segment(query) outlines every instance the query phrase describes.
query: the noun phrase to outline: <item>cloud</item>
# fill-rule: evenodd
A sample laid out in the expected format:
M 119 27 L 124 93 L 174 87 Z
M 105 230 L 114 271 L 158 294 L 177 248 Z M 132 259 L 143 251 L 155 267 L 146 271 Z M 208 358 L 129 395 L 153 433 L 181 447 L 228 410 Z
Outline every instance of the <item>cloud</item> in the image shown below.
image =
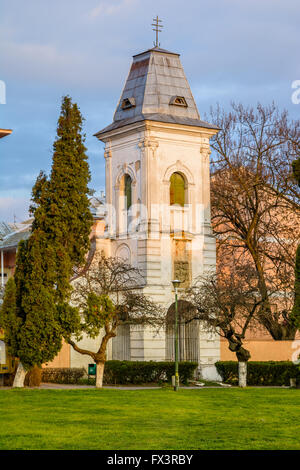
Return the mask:
M 24 221 L 29 217 L 28 210 L 30 202 L 30 198 L 25 195 L 22 197 L 0 197 L 0 205 L 1 221 L 8 222 L 13 222 L 14 219 L 18 222 Z
M 0 141 L 0 220 L 6 217 L 11 221 L 14 213 L 19 217 L 18 203 L 21 214 L 30 196 L 31 188 L 40 169 L 50 172 L 52 148 L 62 95 L 69 94 L 78 103 L 85 119 L 86 143 L 92 175 L 91 187 L 98 189 L 105 184 L 103 146 L 92 135 L 110 123 L 129 69 L 132 55 L 151 47 L 154 35 L 150 24 L 156 13 L 163 19 L 164 28 L 161 36 L 162 48 L 180 53 L 184 69 L 202 117 L 217 100 L 221 106 L 229 106 L 231 100 L 248 104 L 273 101 L 289 111 L 295 118 L 299 118 L 300 105 L 291 104 L 292 82 L 300 79 L 300 63 L 298 59 L 300 47 L 299 24 L 300 0 L 235 0 L 202 2 L 191 0 L 183 5 L 181 0 L 87 0 L 53 0 L 49 2 L 14 0 L 1 0 L 0 49 L 1 62 L 0 79 L 6 82 L 7 89 L 6 106 L 0 104 L 0 119 L 2 126 L 13 129 L 13 135 Z
M 20 188 L 31 188 L 33 185 L 38 175 L 39 174 L 33 173 L 24 173 L 22 174 L 17 175 L 15 174 L 11 174 L 1 175 L 0 178 L 1 191 L 5 189 L 5 190 L 16 187 L 16 185 Z
M 93 20 L 94 19 L 100 16 L 112 16 L 119 13 L 125 8 L 128 8 L 132 6 L 136 3 L 136 0 L 123 0 L 119 2 L 114 4 L 110 2 L 101 2 L 98 6 L 94 8 L 88 13 L 88 17 Z
M 71 52 L 67 51 L 63 52 L 59 50 L 57 46 L 50 44 L 40 44 L 32 42 L 25 42 L 21 43 L 13 40 L 2 42 L 1 50 L 5 51 L 3 59 L 5 66 L 10 69 L 10 72 L 19 73 L 26 78 L 55 78 L 61 69 L 65 70 L 79 68 L 83 67 L 85 64 L 84 57 L 75 51 Z
M 124 56 L 120 58 L 109 56 L 107 52 L 99 56 L 100 60 L 95 60 L 95 54 L 92 48 L 88 51 L 77 48 L 71 49 L 69 45 L 64 45 L 64 49 L 57 44 L 45 43 L 47 44 L 39 44 L 35 42 L 24 41 L 21 43 L 14 39 L 2 41 L 0 37 L 0 44 L 1 66 L 3 75 L 0 78 L 5 78 L 8 87 L 12 79 L 18 76 L 19 83 L 19 87 L 35 83 L 53 88 L 58 86 L 67 90 L 74 86 L 81 89 L 83 88 L 87 90 L 90 87 L 101 89 L 101 87 L 111 90 L 116 90 L 121 85 L 117 82 L 121 79 L 117 73 L 120 69 L 120 63 L 124 70 L 123 76 L 126 74 L 128 63 L 128 57 Z M 103 73 L 103 62 L 105 63 L 105 67 L 108 73 Z

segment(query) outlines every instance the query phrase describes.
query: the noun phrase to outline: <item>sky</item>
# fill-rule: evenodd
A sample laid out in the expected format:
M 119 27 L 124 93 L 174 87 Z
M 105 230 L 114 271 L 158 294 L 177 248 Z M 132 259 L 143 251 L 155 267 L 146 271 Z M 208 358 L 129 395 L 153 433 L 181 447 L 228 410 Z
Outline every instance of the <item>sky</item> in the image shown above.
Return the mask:
M 300 0 L 294 0 L 96 0 L 0 0 L 0 85 L 4 83 L 6 88 L 5 105 L 0 94 L 0 128 L 12 128 L 14 133 L 0 140 L 0 221 L 19 222 L 27 218 L 32 186 L 41 169 L 49 174 L 51 168 L 52 150 L 62 97 L 67 94 L 78 104 L 85 119 L 86 144 L 92 178 L 90 185 L 97 193 L 105 188 L 103 145 L 92 135 L 110 123 L 128 73 L 133 55 L 152 47 L 155 36 L 151 24 L 157 14 L 163 21 L 164 28 L 160 36 L 161 47 L 179 54 L 202 119 L 216 103 L 228 110 L 232 101 L 254 106 L 259 102 L 265 104 L 276 103 L 280 109 L 287 109 L 292 119 L 300 118 L 300 105 L 292 102 L 293 82 L 300 81 Z

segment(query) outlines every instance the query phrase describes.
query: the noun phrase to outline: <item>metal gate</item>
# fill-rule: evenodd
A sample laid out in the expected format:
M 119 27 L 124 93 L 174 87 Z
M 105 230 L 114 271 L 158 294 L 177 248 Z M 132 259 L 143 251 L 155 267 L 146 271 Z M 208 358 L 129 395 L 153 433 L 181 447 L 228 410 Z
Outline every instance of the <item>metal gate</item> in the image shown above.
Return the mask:
M 179 323 L 178 328 L 178 345 L 179 361 L 188 361 L 199 362 L 200 357 L 199 330 L 199 320 L 194 320 L 186 323 Z M 173 325 L 168 325 L 166 332 L 166 361 L 174 361 L 175 357 L 175 329 Z

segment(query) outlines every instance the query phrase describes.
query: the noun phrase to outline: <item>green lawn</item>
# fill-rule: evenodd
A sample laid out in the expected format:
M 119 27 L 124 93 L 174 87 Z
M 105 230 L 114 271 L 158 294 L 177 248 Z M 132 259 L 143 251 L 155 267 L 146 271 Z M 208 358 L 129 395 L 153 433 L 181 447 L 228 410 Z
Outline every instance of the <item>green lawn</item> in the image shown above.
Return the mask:
M 152 390 L 66 390 L 0 390 L 0 449 L 104 449 L 108 450 L 143 449 L 163 450 L 216 449 L 300 449 L 299 426 L 300 390 L 288 389 L 217 389 L 181 390 L 176 393 L 170 389 Z

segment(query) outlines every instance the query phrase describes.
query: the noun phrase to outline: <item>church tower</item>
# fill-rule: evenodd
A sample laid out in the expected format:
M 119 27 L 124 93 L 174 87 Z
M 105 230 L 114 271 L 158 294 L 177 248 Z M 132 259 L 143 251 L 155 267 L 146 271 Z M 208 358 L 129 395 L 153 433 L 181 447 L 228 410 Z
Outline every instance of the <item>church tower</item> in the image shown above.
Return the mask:
M 179 291 L 189 286 L 197 276 L 216 267 L 215 241 L 211 231 L 210 212 L 210 177 L 209 172 L 210 138 L 218 132 L 217 127 L 201 120 L 178 54 L 156 47 L 134 56 L 131 68 L 114 115 L 113 123 L 97 133 L 96 138 L 105 143 L 106 177 L 106 251 L 108 256 L 122 257 L 140 269 L 144 276 L 144 293 L 171 311 L 174 300 L 174 294 L 171 281 L 176 278 L 182 281 Z M 171 328 L 158 334 L 148 329 L 131 327 L 127 332 L 123 331 L 113 340 L 113 359 L 148 360 L 172 360 L 174 353 L 174 332 Z M 216 378 L 214 362 L 219 359 L 219 337 L 207 332 L 199 322 L 180 325 L 179 346 L 181 360 L 197 360 L 203 378 Z

